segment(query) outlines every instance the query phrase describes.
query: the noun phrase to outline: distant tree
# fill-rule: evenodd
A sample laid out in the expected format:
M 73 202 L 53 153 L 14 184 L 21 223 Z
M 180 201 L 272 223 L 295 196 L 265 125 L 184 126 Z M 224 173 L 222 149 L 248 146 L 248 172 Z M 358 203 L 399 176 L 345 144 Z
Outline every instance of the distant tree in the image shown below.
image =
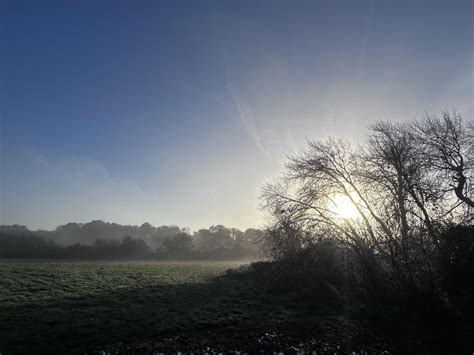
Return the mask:
M 25 232 L 23 228 L 18 229 L 16 228 L 1 228 L 4 230 L 8 230 L 8 232 L 0 232 L 0 258 L 52 258 L 56 257 L 60 249 L 53 241 L 45 239 L 29 231 Z
M 189 257 L 194 247 L 192 241 L 191 236 L 186 233 L 181 233 L 171 238 L 168 238 L 163 241 L 163 246 L 166 256 L 170 258 L 179 259 Z
M 148 257 L 150 252 L 148 245 L 142 240 L 133 238 L 129 236 L 125 236 L 121 241 L 119 248 L 121 256 L 127 258 L 137 258 Z
M 16 225 L 0 225 L 0 233 L 7 234 L 5 233 L 12 234 L 27 234 L 31 233 L 27 227 L 22 225 L 18 225 L 14 224 Z
M 202 249 L 198 251 L 194 250 L 193 238 L 185 229 L 174 226 L 168 226 L 154 227 L 146 223 L 141 226 L 126 226 L 98 221 L 82 224 L 72 223 L 58 227 L 55 231 L 39 231 L 33 232 L 24 226 L 0 226 L 0 257 L 9 258 L 43 258 L 86 259 L 127 259 L 170 258 L 183 259 L 187 258 L 216 259 L 249 259 L 255 256 L 257 247 L 256 243 L 246 237 L 244 233 L 237 229 L 217 226 L 201 230 L 202 241 L 206 242 L 205 246 L 207 250 Z M 122 231 L 132 231 L 133 235 L 126 234 L 120 239 L 117 235 Z M 98 237 L 92 241 L 90 236 L 85 235 L 89 232 Z
M 142 224 L 138 229 L 142 237 L 143 236 L 148 236 L 152 234 L 152 233 L 157 229 L 150 224 L 151 223 L 146 222 Z
M 95 256 L 100 259 L 112 259 L 120 257 L 120 242 L 115 240 L 96 239 L 93 245 L 92 251 Z
M 208 229 L 201 229 L 195 233 L 194 237 L 198 250 L 205 252 L 208 252 L 221 247 L 228 248 L 234 246 L 234 240 L 232 237 L 232 231 L 228 228 L 221 225 L 215 225 L 217 226 L 212 226 Z
M 178 226 L 162 226 L 155 228 L 155 230 L 149 235 L 147 239 L 151 246 L 155 248 L 160 247 L 165 239 L 173 238 L 173 237 L 178 235 L 183 232 L 182 231 Z

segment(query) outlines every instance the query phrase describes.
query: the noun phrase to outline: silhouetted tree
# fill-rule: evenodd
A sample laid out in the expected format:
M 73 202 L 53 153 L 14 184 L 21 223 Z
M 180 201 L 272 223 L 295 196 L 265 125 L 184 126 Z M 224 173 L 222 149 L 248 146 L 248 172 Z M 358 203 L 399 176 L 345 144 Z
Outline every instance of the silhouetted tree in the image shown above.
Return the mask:
M 191 236 L 186 233 L 181 233 L 171 238 L 168 238 L 163 241 L 163 247 L 165 251 L 166 256 L 170 258 L 180 259 L 188 257 L 191 253 L 194 247 L 192 241 Z
M 147 257 L 150 252 L 148 245 L 142 240 L 133 238 L 129 236 L 125 236 L 122 240 L 119 247 L 120 255 L 125 258 L 140 258 Z
M 428 116 L 414 125 L 417 141 L 422 149 L 423 159 L 428 161 L 433 173 L 439 176 L 439 186 L 442 191 L 452 191 L 459 200 L 472 208 L 474 205 L 474 192 L 472 184 L 472 170 L 474 166 L 474 126 L 473 122 L 465 123 L 459 113 L 455 112 L 451 114 L 448 112 L 444 112 L 441 118 Z
M 221 260 L 251 259 L 257 255 L 257 242 L 253 235 L 258 234 L 257 230 L 249 234 L 234 228 L 229 229 L 223 226 L 214 226 L 209 229 L 203 229 L 192 236 L 183 229 L 176 226 L 168 226 L 154 227 L 146 222 L 140 226 L 122 226 L 117 224 L 98 221 L 83 224 L 73 223 L 62 226 L 51 232 L 45 231 L 30 232 L 25 226 L 0 226 L 0 257 L 9 258 L 54 258 L 77 259 L 156 259 L 165 258 Z M 195 250 L 194 240 L 198 242 L 205 241 L 205 249 Z M 123 237 L 116 236 L 122 231 L 132 231 L 134 236 L 130 235 Z M 94 231 L 95 240 L 90 241 L 91 237 L 84 234 L 90 231 Z
M 286 258 L 288 254 L 303 250 L 314 240 L 322 238 L 335 239 L 350 252 L 357 261 L 366 287 L 372 293 L 385 294 L 383 287 L 389 288 L 391 293 L 406 295 L 429 286 L 431 292 L 438 291 L 436 269 L 433 265 L 438 250 L 439 236 L 447 225 L 461 222 L 472 216 L 470 201 L 472 174 L 472 135 L 459 116 L 444 115 L 444 120 L 426 119 L 420 123 L 397 124 L 378 122 L 372 125 L 366 143 L 355 148 L 343 141 L 330 138 L 319 142 L 309 141 L 307 150 L 293 156 L 286 165 L 285 174 L 274 182 L 264 186 L 262 193 L 262 206 L 273 215 L 273 225 L 264 236 L 267 248 L 276 259 Z M 462 203 L 454 203 L 448 193 L 451 189 Z M 444 188 L 447 173 L 455 183 Z M 344 209 L 354 211 L 351 215 L 344 213 Z

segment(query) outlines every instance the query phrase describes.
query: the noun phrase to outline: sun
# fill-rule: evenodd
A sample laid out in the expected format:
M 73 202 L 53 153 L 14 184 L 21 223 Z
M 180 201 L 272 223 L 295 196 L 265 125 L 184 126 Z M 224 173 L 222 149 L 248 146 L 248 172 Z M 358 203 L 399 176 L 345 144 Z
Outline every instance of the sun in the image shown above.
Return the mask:
M 359 213 L 354 205 L 348 196 L 341 194 L 339 194 L 334 197 L 330 203 L 330 207 L 331 211 L 338 215 L 340 217 L 344 219 L 356 219 L 359 217 Z

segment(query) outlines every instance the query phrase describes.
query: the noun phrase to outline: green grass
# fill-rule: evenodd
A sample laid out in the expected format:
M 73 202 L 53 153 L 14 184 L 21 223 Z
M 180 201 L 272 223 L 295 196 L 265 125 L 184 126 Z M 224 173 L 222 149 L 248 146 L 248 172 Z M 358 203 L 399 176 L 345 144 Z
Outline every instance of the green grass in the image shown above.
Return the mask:
M 150 262 L 60 262 L 36 261 L 16 262 L 0 261 L 0 303 L 2 308 L 22 304 L 75 299 L 87 296 L 101 296 L 122 289 L 131 289 L 204 282 L 222 273 L 227 269 L 238 266 L 238 263 L 202 263 Z
M 287 310 L 275 306 L 275 298 L 252 281 L 233 277 L 219 278 L 227 269 L 237 267 L 240 263 L 214 263 L 192 262 L 180 263 L 162 262 L 86 262 L 0 261 L 0 353 L 52 353 L 77 352 L 117 343 L 125 343 L 212 329 L 232 329 L 238 325 L 252 325 L 267 319 L 284 319 L 289 314 Z
M 218 351 L 283 351 L 293 353 L 294 346 L 307 350 L 328 351 L 332 353 L 348 353 L 362 349 L 377 352 L 385 347 L 362 322 L 347 319 L 341 309 L 332 309 L 314 302 L 302 301 L 297 295 L 285 294 L 274 289 L 254 272 L 225 272 L 230 268 L 238 268 L 240 263 L 172 262 L 65 262 L 33 261 L 0 261 L 0 354 L 51 354 L 80 353 L 103 350 L 130 353 L 128 346 L 136 353 L 191 351 L 202 352 L 209 348 Z
M 126 262 L 122 263 L 104 262 L 18 262 L 2 261 L 0 267 L 0 353 L 40 351 L 46 353 L 76 350 L 134 339 L 143 339 L 222 321 L 224 317 L 238 314 L 231 302 L 234 293 L 228 289 L 224 290 L 217 289 L 211 280 L 229 268 L 238 266 L 238 263 L 188 263 Z

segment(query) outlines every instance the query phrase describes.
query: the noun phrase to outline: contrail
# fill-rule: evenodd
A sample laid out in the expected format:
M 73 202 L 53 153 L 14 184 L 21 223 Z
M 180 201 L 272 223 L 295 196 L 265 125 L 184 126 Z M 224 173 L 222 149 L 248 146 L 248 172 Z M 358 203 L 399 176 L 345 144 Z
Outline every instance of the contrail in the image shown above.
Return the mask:
M 233 90 L 229 80 L 226 66 L 226 89 L 229 95 L 231 100 L 236 107 L 241 121 L 245 129 L 252 139 L 258 148 L 267 158 L 272 159 L 272 156 L 266 150 L 263 146 L 256 120 L 255 120 L 251 111 L 249 107 L 244 107 L 240 104 L 238 99 Z

